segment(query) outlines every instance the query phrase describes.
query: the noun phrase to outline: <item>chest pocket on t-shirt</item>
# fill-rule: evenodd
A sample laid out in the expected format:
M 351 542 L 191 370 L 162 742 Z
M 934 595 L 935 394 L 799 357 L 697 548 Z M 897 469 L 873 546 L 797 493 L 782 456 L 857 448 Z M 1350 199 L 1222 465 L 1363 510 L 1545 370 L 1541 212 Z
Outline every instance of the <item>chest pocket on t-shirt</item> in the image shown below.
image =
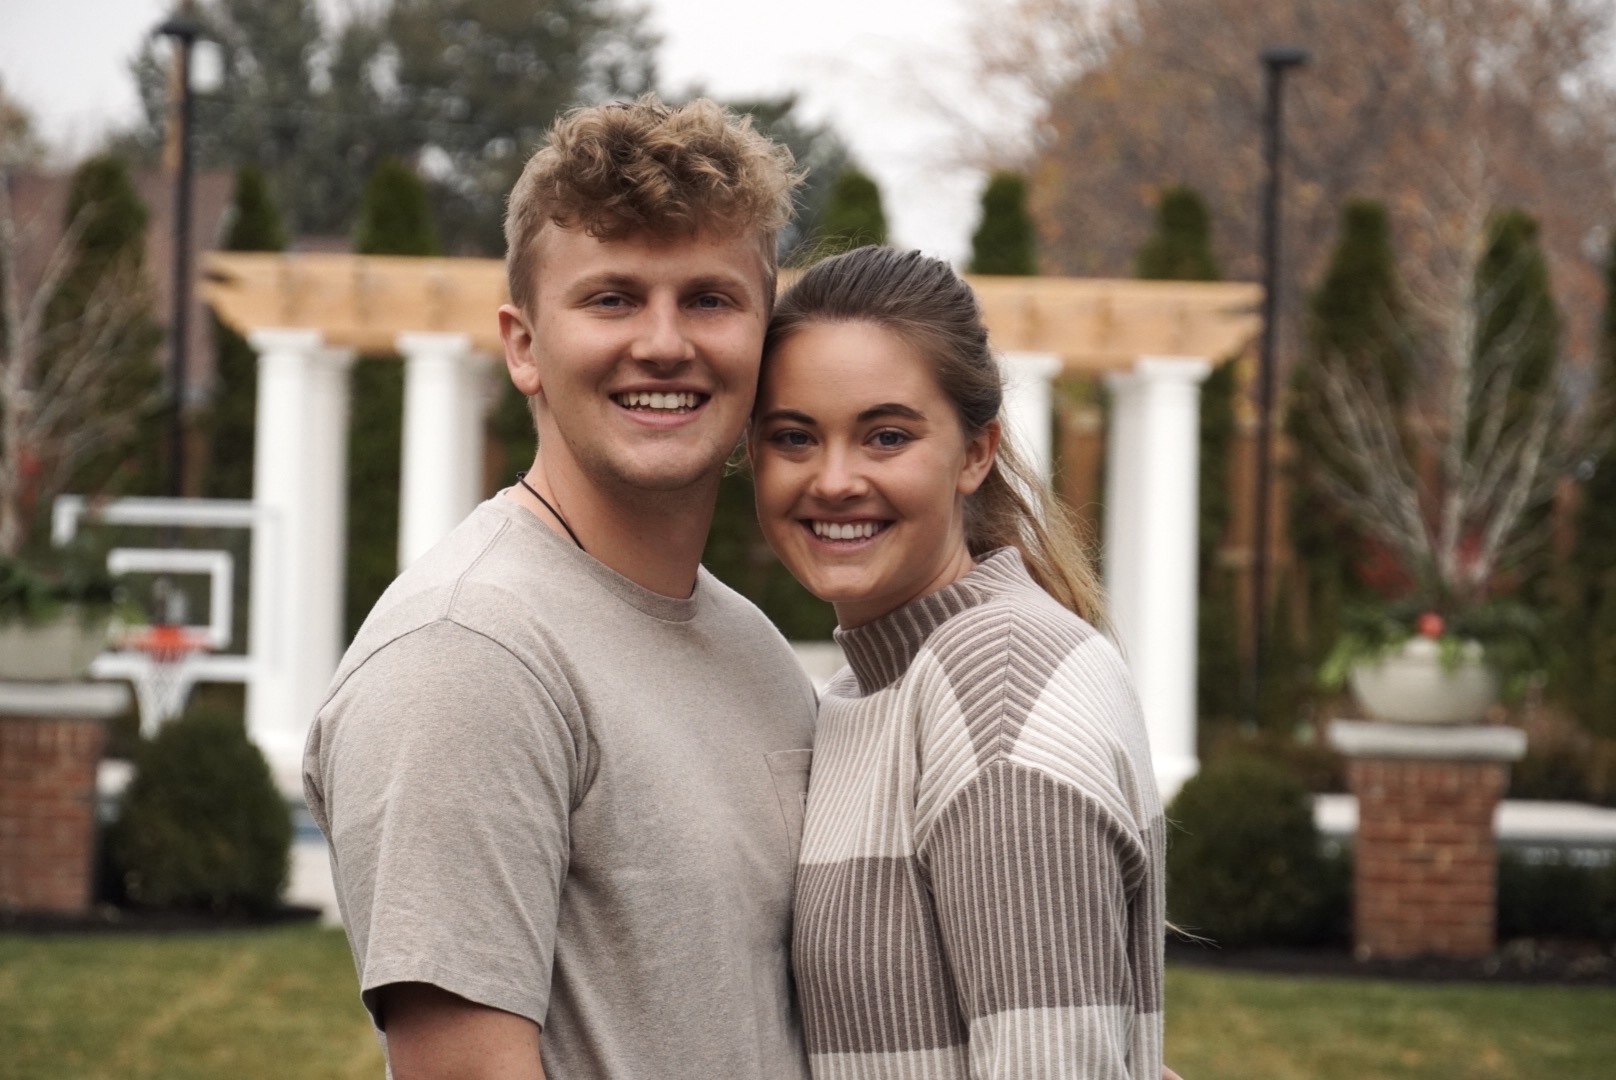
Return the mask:
M 774 784 L 787 838 L 787 855 L 794 866 L 797 860 L 802 837 L 812 751 L 807 749 L 772 751 L 765 756 Z

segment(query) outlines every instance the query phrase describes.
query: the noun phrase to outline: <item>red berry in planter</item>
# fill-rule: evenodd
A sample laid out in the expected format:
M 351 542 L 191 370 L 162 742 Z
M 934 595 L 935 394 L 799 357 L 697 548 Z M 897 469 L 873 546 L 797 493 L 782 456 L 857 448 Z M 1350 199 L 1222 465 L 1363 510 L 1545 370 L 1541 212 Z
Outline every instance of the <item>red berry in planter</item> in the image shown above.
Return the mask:
M 1416 630 L 1419 635 L 1427 638 L 1436 639 L 1441 638 L 1445 631 L 1445 622 L 1442 616 L 1434 612 L 1426 612 L 1418 617 L 1416 624 Z

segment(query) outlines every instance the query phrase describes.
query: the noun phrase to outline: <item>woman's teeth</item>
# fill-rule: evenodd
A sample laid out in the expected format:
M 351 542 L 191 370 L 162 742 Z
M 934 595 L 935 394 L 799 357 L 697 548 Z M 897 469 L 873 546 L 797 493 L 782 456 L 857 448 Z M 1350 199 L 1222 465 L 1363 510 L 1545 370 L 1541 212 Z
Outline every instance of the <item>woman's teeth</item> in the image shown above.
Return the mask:
M 880 523 L 871 521 L 843 523 L 816 521 L 811 521 L 811 528 L 815 535 L 823 539 L 841 540 L 864 539 L 875 535 L 883 527 Z
M 699 403 L 699 395 L 691 392 L 666 393 L 662 392 L 635 392 L 615 395 L 615 400 L 625 407 L 632 409 L 648 409 L 674 411 L 684 411 L 696 408 Z

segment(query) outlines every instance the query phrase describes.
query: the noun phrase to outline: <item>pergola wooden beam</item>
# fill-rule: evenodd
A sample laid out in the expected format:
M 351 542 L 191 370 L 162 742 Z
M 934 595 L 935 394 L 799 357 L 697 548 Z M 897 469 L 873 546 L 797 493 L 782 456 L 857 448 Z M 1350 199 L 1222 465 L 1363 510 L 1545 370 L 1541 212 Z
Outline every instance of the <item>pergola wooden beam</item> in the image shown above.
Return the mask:
M 501 349 L 494 312 L 507 298 L 504 263 L 493 259 L 337 255 L 211 253 L 206 260 L 202 295 L 224 322 L 245 335 L 259 329 L 299 327 L 319 330 L 327 344 L 369 354 L 391 354 L 400 333 L 424 331 L 467 334 L 476 351 L 496 353 Z M 1141 356 L 1200 357 L 1217 360 L 1239 353 L 1258 335 L 1261 286 L 1245 283 L 1199 283 L 1041 277 L 968 277 L 981 301 L 994 347 L 1000 351 L 1052 353 L 1060 357 L 1068 373 L 1094 373 L 1131 367 Z

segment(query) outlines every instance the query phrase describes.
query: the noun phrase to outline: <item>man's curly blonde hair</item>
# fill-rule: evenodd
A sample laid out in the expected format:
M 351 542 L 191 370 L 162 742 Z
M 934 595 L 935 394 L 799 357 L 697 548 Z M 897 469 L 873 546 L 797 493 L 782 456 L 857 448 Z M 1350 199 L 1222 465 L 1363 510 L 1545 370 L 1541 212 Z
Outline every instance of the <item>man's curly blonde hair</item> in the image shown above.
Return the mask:
M 536 294 L 539 235 L 548 224 L 609 240 L 631 236 L 684 237 L 711 230 L 727 236 L 756 234 L 764 261 L 768 297 L 772 301 L 777 270 L 776 238 L 792 215 L 792 192 L 802 182 L 790 151 L 754 130 L 749 117 L 738 116 L 706 98 L 671 107 L 650 94 L 633 101 L 577 108 L 560 119 L 525 167 L 510 196 L 505 221 L 508 284 L 513 303 L 528 311 Z

